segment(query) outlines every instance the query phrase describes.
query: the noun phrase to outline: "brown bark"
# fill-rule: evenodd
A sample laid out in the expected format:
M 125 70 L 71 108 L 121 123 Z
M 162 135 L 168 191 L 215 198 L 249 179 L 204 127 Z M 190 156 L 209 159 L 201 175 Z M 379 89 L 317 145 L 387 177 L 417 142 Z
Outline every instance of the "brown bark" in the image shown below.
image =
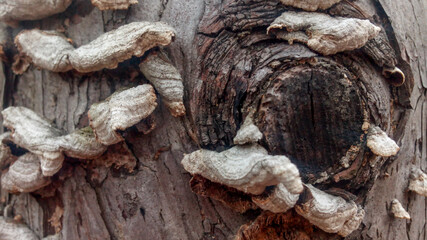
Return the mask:
M 336 239 L 339 235 L 327 234 L 311 225 L 292 210 L 284 214 L 274 214 L 255 209 L 249 195 L 197 178 L 190 183 L 191 176 L 179 164 L 184 154 L 202 148 L 221 151 L 231 147 L 233 138 L 249 111 L 255 110 L 254 121 L 264 135 L 261 143 L 270 153 L 287 155 L 299 168 L 304 181 L 336 195 L 355 195 L 356 202 L 364 208 L 366 215 L 359 229 L 346 239 L 426 239 L 427 203 L 426 198 L 407 191 L 410 169 L 414 167 L 427 170 L 427 104 L 426 3 L 422 1 L 380 1 L 367 0 L 343 1 L 325 12 L 334 15 L 369 19 L 383 30 L 381 47 L 370 43 L 361 49 L 324 57 L 301 44 L 290 45 L 266 34 L 266 27 L 287 8 L 276 1 L 250 0 L 246 1 L 158 0 L 141 0 L 127 10 L 113 11 L 100 11 L 85 0 L 75 0 L 65 12 L 39 21 L 26 21 L 9 30 L 11 38 L 24 29 L 64 30 L 64 34 L 77 46 L 88 43 L 104 32 L 134 21 L 165 21 L 177 30 L 175 43 L 165 49 L 184 79 L 186 116 L 174 119 L 161 100 L 151 118 L 124 132 L 126 146 L 112 146 L 104 156 L 105 164 L 69 159 L 59 173 L 55 175 L 51 185 L 36 193 L 13 195 L 2 191 L 2 207 L 11 206 L 13 215 L 22 215 L 24 221 L 40 238 L 54 234 L 59 225 L 63 239 L 231 239 L 239 233 L 240 239 Z M 10 65 L 17 49 L 9 42 L 4 48 L 8 61 L 4 63 L 5 77 L 0 79 L 2 106 L 25 106 L 46 117 L 59 128 L 69 132 L 88 125 L 87 111 L 90 105 L 106 98 L 119 87 L 148 82 L 139 71 L 140 57 L 120 63 L 118 69 L 82 74 L 72 71 L 59 74 L 31 67 L 22 75 L 13 75 Z M 397 156 L 389 158 L 375 157 L 366 146 L 366 136 L 360 127 L 366 119 L 386 131 L 402 147 Z M 381 65 L 396 64 L 406 75 L 404 86 L 394 87 L 382 75 Z M 390 204 L 393 198 L 398 199 L 411 215 L 411 220 L 398 220 L 389 215 Z M 353 147 L 357 149 L 349 161 L 350 168 L 343 167 L 339 160 Z M 64 209 L 59 224 L 57 219 L 61 212 L 57 208 Z M 329 177 L 319 182 L 325 174 Z

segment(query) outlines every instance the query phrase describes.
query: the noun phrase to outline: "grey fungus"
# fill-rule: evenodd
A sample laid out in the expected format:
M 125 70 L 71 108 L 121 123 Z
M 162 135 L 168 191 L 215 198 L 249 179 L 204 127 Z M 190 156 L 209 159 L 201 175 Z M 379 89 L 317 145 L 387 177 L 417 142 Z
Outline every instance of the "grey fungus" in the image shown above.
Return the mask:
M 40 161 L 38 156 L 34 154 L 30 153 L 26 153 L 18 158 L 1 177 L 1 186 L 9 192 L 15 193 L 18 192 L 32 192 L 37 190 L 49 184 L 50 184 L 50 178 L 43 176 L 40 166 Z
M 421 170 L 417 168 L 413 168 L 410 175 L 409 180 L 410 178 L 408 189 L 422 196 L 423 196 L 427 197 L 427 174 L 425 173 Z
M 134 4 L 138 4 L 138 0 L 91 0 L 92 4 L 94 5 L 101 10 L 123 10 L 128 9 L 130 5 Z
M 252 145 L 236 146 L 220 153 L 202 149 L 189 154 L 185 155 L 181 163 L 187 171 L 194 175 L 198 174 L 210 180 L 236 189 L 244 192 L 257 195 L 263 193 L 266 187 L 282 183 L 290 193 L 297 194 L 302 192 L 303 188 L 298 169 L 286 156 L 276 156 L 268 155 L 267 151 L 261 146 L 257 144 L 250 144 Z
M 400 149 L 399 147 L 394 140 L 387 136 L 387 134 L 378 127 L 374 126 L 369 128 L 367 138 L 367 145 L 374 154 L 385 157 L 395 156 Z
M 39 240 L 39 239 L 35 233 L 25 225 L 17 223 L 11 220 L 7 220 L 3 217 L 0 217 L 0 239 L 5 240 Z
M 404 84 L 405 82 L 405 74 L 399 68 L 395 67 L 383 67 L 383 71 L 382 73 L 388 80 L 392 85 L 398 87 Z
M 15 43 L 22 56 L 19 62 L 33 62 L 37 67 L 49 70 L 55 72 L 64 72 L 72 69 L 72 65 L 70 64 L 69 57 L 75 49 L 65 37 L 58 33 L 53 31 L 44 31 L 37 29 L 33 29 L 31 30 L 25 30 L 19 33 L 15 38 Z M 22 73 L 27 69 L 25 68 L 18 71 L 15 70 L 16 73 Z
M 300 8 L 306 11 L 315 11 L 319 9 L 321 10 L 325 10 L 331 7 L 335 4 L 341 1 L 342 0 L 280 0 L 282 4 L 293 7 Z
M 391 203 L 391 211 L 392 215 L 396 218 L 405 219 L 410 219 L 410 217 L 409 213 L 405 210 L 401 204 L 397 199 L 393 199 Z
M 12 21 L 35 20 L 41 19 L 55 14 L 60 13 L 66 10 L 69 5 L 71 4 L 72 0 L 57 0 L 53 1 L 49 0 L 0 0 L 0 21 L 12 22 Z
M 53 126 L 45 119 L 41 117 L 36 113 L 29 109 L 24 107 L 9 107 L 2 111 L 4 122 L 4 126 L 12 130 L 11 139 L 14 143 L 21 147 L 26 149 L 40 157 L 41 169 L 44 176 L 53 176 L 62 166 L 65 154 L 71 157 L 77 157 L 83 159 L 92 159 L 102 154 L 107 148 L 96 141 L 94 136 L 89 129 L 81 129 L 67 135 Z
M 280 16 L 268 27 L 267 32 L 272 32 L 278 37 L 286 40 L 291 43 L 295 40 L 307 44 L 308 47 L 324 55 L 329 55 L 344 51 L 353 50 L 364 46 L 368 40 L 374 38 L 382 29 L 373 24 L 368 20 L 363 20 L 354 18 L 332 17 L 326 14 L 320 13 L 287 11 Z M 287 31 L 284 32 L 283 28 Z
M 74 69 L 79 72 L 85 73 L 101 70 L 105 68 L 113 69 L 117 67 L 118 63 L 122 62 L 134 56 L 140 57 L 148 50 L 157 46 L 165 46 L 170 44 L 173 40 L 175 36 L 175 32 L 173 28 L 162 22 L 133 22 L 103 34 L 91 42 L 76 49 L 72 46 L 68 39 L 55 32 L 38 30 L 39 29 L 24 30 L 15 37 L 15 43 L 22 56 L 35 65 L 44 69 L 55 72 L 65 72 Z
M 234 144 L 238 144 L 241 145 L 251 143 L 255 143 L 262 139 L 263 136 L 261 132 L 257 126 L 253 123 L 252 114 L 248 114 L 233 140 Z
M 341 197 L 332 195 L 322 191 L 310 185 L 305 185 L 306 192 L 303 200 L 295 206 L 296 212 L 324 231 L 331 233 L 337 233 L 342 236 L 346 236 L 358 228 L 364 217 L 364 210 L 357 206 L 356 202 L 348 201 Z
M 128 89 L 116 92 L 105 100 L 105 101 L 93 104 L 90 108 L 88 114 L 90 125 L 94 131 L 97 141 L 105 145 L 111 145 L 120 142 L 124 140 L 118 131 L 121 130 L 123 131 L 139 122 L 143 119 L 147 117 L 153 112 L 157 105 L 155 92 L 152 86 L 148 84 L 144 84 Z
M 184 116 L 186 111 L 183 101 L 184 91 L 183 81 L 179 71 L 175 68 L 171 62 L 164 53 L 160 52 L 154 52 L 149 54 L 145 60 L 139 65 L 141 71 L 144 75 L 156 89 L 162 97 L 162 99 L 165 104 L 169 109 L 171 113 L 174 117 Z
M 285 186 L 281 183 L 277 184 L 273 191 L 265 196 L 264 194 L 260 195 L 252 196 L 252 201 L 262 209 L 270 211 L 274 213 L 280 213 L 285 212 L 290 209 L 294 207 L 299 198 L 299 194 L 293 194 L 289 192 Z

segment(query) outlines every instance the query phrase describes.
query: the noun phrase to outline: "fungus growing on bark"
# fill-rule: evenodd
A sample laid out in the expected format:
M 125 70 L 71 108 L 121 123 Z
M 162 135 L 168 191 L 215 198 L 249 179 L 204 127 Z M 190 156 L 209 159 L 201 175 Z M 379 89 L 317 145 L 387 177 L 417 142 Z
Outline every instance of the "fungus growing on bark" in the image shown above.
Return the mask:
M 367 145 L 371 150 L 374 154 L 385 157 L 395 156 L 400 149 L 398 145 L 396 144 L 394 140 L 387 136 L 387 134 L 378 127 L 371 127 L 368 132 L 367 139 Z
M 280 182 L 274 189 L 271 193 L 266 196 L 264 195 L 253 196 L 251 200 L 261 208 L 261 209 L 270 211 L 274 213 L 280 213 L 285 212 L 291 208 L 295 205 L 299 198 L 299 194 L 293 194 L 289 192 L 285 186 Z
M 417 168 L 413 168 L 410 175 L 410 180 L 408 189 L 422 196 L 423 196 L 427 197 L 427 174 L 426 174 L 421 170 Z
M 148 80 L 153 84 L 155 88 L 163 98 L 162 99 L 165 104 L 169 109 L 171 113 L 174 117 L 177 117 L 185 115 L 185 107 L 183 102 L 184 88 L 182 81 L 182 77 L 178 71 L 172 64 L 165 54 L 159 53 L 151 53 L 139 66 L 141 71 Z
M 329 8 L 335 4 L 341 1 L 342 0 L 280 0 L 282 4 L 293 7 L 300 8 L 306 11 L 315 11 L 319 9 L 324 10 L 328 9 Z
M 362 20 L 354 18 L 332 17 L 326 14 L 320 13 L 298 12 L 289 11 L 283 13 L 280 17 L 276 18 L 272 24 L 268 27 L 267 32 L 272 32 L 276 34 L 278 32 L 277 37 L 285 39 L 291 43 L 294 40 L 305 43 L 310 48 L 325 55 L 329 55 L 344 51 L 357 49 L 365 45 L 368 40 L 376 36 L 382 30 L 368 21 L 370 20 Z M 286 28 L 287 32 L 280 32 L 282 28 Z M 299 32 L 297 36 L 295 32 Z
M 121 62 L 131 58 L 133 56 L 141 56 L 148 50 L 154 47 L 169 45 L 173 40 L 175 35 L 174 29 L 162 22 L 133 22 L 103 34 L 91 42 L 76 49 L 70 44 L 66 38 L 57 33 L 49 31 L 42 31 L 37 29 L 25 30 L 18 34 L 15 39 L 15 43 L 22 56 L 29 59 L 36 66 L 55 72 L 64 72 L 73 69 L 84 73 L 102 70 L 104 68 L 114 69 Z
M 261 146 L 257 144 L 250 144 L 252 145 L 236 146 L 220 153 L 203 149 L 184 156 L 182 163 L 185 169 L 193 175 L 198 174 L 214 182 L 220 183 L 227 186 L 232 187 L 244 192 L 257 195 L 262 193 L 266 187 L 282 183 L 290 193 L 297 194 L 302 192 L 303 188 L 298 169 L 286 156 L 274 156 L 268 155 L 267 151 Z
M 0 217 L 0 239 L 5 240 L 39 240 L 39 239 L 36 234 L 25 225 L 16 223 L 11 220 L 7 220 L 3 217 Z
M 241 145 L 249 143 L 255 143 L 262 139 L 262 134 L 258 127 L 253 123 L 253 120 L 251 114 L 250 114 L 245 118 L 244 122 L 236 134 L 236 135 L 233 140 L 234 144 L 238 144 Z
M 395 218 L 406 219 L 411 219 L 409 213 L 405 210 L 401 204 L 397 199 L 393 199 L 391 203 L 391 212 Z
M 2 174 L 1 179 L 1 184 L 2 188 L 10 192 L 32 192 L 45 186 L 50 183 L 50 179 L 42 174 L 40 166 L 40 161 L 38 156 L 32 153 L 26 153 L 18 158 L 9 168 L 7 172 Z
M 48 0 L 12 0 L 0 0 L 0 21 L 4 21 L 9 22 L 27 20 L 36 20 L 44 18 L 65 11 L 70 4 L 71 4 L 72 0 L 54 0 L 56 1 Z
M 78 130 L 68 135 L 64 135 L 61 131 L 52 126 L 48 121 L 31 110 L 24 107 L 10 107 L 2 111 L 4 122 L 4 126 L 12 130 L 11 139 L 17 145 L 26 149 L 40 157 L 41 166 L 42 172 L 44 176 L 51 176 L 57 172 L 62 166 L 64 158 L 64 153 L 71 157 L 77 157 L 83 159 L 90 159 L 101 155 L 107 148 L 101 144 L 96 142 L 93 134 L 87 128 Z
M 296 205 L 295 208 L 298 214 L 299 214 L 324 231 L 331 233 L 337 233 L 342 236 L 346 236 L 358 228 L 364 217 L 364 210 L 360 208 L 352 201 L 346 201 L 344 198 L 332 195 L 322 191 L 310 185 L 304 185 L 306 186 L 302 202 Z
M 396 67 L 392 68 L 388 67 L 384 67 L 383 70 L 382 74 L 387 78 L 392 85 L 397 87 L 403 85 L 403 84 L 405 81 L 405 76 L 403 72 L 398 68 Z
M 116 92 L 105 100 L 101 102 L 94 104 L 89 109 L 88 114 L 90 125 L 93 129 L 97 140 L 98 141 L 105 145 L 111 145 L 124 140 L 118 131 L 123 131 L 139 122 L 143 119 L 147 117 L 153 112 L 157 105 L 155 92 L 152 86 L 148 84 L 144 84 L 129 89 Z
M 70 62 L 69 56 L 71 55 L 75 48 L 69 43 L 65 37 L 58 33 L 53 31 L 44 31 L 37 29 L 33 29 L 31 30 L 25 30 L 19 33 L 15 38 L 15 43 L 21 55 L 20 60 L 22 62 L 33 62 L 38 67 L 55 72 L 63 72 L 71 70 L 73 68 Z M 26 70 L 24 69 L 16 73 L 21 73 Z
M 92 4 L 99 8 L 101 10 L 116 10 L 118 9 L 123 10 L 128 9 L 130 5 L 134 4 L 138 4 L 138 0 L 91 0 Z

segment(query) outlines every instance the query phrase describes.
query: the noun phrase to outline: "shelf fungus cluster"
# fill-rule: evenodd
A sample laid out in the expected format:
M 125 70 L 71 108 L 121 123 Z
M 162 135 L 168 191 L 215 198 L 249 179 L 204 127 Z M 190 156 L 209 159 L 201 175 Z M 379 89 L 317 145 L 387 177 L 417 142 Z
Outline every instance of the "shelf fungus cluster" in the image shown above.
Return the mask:
M 313 50 L 325 55 L 331 55 L 339 52 L 357 49 L 365 45 L 367 41 L 375 37 L 382 30 L 373 24 L 368 20 L 363 20 L 354 18 L 332 17 L 326 14 L 321 13 L 303 12 L 297 12 L 289 11 L 284 13 L 273 21 L 273 23 L 268 27 L 267 31 L 275 34 L 277 38 L 286 40 L 291 43 L 295 41 L 303 43 Z
M 36 20 L 44 18 L 65 11 L 70 4 L 71 4 L 72 0 L 57 0 L 53 1 L 49 0 L 12 0 L 14 1 L 6 0 L 0 0 L 0 20 L 8 22 L 28 20 Z
M 139 66 L 141 71 L 163 98 L 163 101 L 170 111 L 173 116 L 177 117 L 185 115 L 185 107 L 183 102 L 184 88 L 181 75 L 171 62 L 166 55 L 161 52 L 152 52 Z
M 422 196 L 423 196 L 427 197 L 427 174 L 422 171 L 422 170 L 415 168 L 413 169 L 412 170 L 410 176 L 410 180 L 408 189 Z
M 331 7 L 335 4 L 341 1 L 342 0 L 280 0 L 282 4 L 293 7 L 300 8 L 307 11 L 315 11 L 319 9 L 321 10 L 325 10 Z
M 367 141 L 367 145 L 371 150 L 374 154 L 385 157 L 395 156 L 400 149 L 398 145 L 396 144 L 394 140 L 387 136 L 387 134 L 378 127 L 372 127 L 368 129 Z
M 245 197 L 250 196 L 252 202 L 261 209 L 280 214 L 285 212 L 294 207 L 297 213 L 322 230 L 329 233 L 336 233 L 345 237 L 358 228 L 364 217 L 364 210 L 353 201 L 329 194 L 309 185 L 302 184 L 298 169 L 286 156 L 270 156 L 265 149 L 255 142 L 261 139 L 262 135 L 250 117 L 246 117 L 245 121 L 237 133 L 234 142 L 240 144 L 222 152 L 216 152 L 202 149 L 184 156 L 182 163 L 185 169 L 196 177 L 201 176 L 211 181 L 239 190 Z
M 91 129 L 87 128 L 77 130 L 71 134 L 65 135 L 59 130 L 52 126 L 48 121 L 29 109 L 22 107 L 10 107 L 2 111 L 4 122 L 4 126 L 12 130 L 11 139 L 15 144 L 37 155 L 40 159 L 41 170 L 44 176 L 51 176 L 58 172 L 62 165 L 64 158 L 64 154 L 70 157 L 77 157 L 83 159 L 91 159 L 100 156 L 107 148 L 96 141 Z
M 173 41 L 175 34 L 174 29 L 162 22 L 133 22 L 106 33 L 91 42 L 76 49 L 71 44 L 68 39 L 56 32 L 37 30 L 39 29 L 25 30 L 18 34 L 15 39 L 15 43 L 22 56 L 37 66 L 44 69 L 55 72 L 65 72 L 74 69 L 79 72 L 83 73 L 97 71 L 106 68 L 112 69 L 117 67 L 118 63 L 129 59 L 133 56 L 141 56 L 148 50 L 154 47 L 168 45 Z

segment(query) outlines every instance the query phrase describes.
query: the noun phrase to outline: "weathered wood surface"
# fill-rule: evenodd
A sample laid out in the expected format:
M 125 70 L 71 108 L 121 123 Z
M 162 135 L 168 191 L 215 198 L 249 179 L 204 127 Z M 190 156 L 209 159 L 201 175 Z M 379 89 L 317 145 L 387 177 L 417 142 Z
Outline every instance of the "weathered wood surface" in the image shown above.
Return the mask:
M 8 30 L 14 37 L 20 30 L 38 27 L 44 30 L 63 29 L 76 46 L 84 45 L 105 32 L 130 22 L 145 20 L 166 22 L 177 30 L 176 42 L 165 49 L 183 77 L 185 90 L 184 99 L 188 114 L 181 118 L 173 118 L 164 104 L 159 104 L 154 114 L 155 129 L 145 135 L 136 128 L 126 130 L 126 144 L 137 159 L 136 169 L 92 167 L 75 159 L 66 159 L 67 163 L 54 179 L 54 184 L 40 192 L 31 194 L 11 195 L 2 192 L 4 204 L 12 206 L 12 215 L 22 215 L 24 222 L 40 237 L 54 234 L 58 208 L 63 209 L 60 229 L 64 239 L 231 239 L 242 225 L 250 223 L 260 214 L 260 210 L 251 210 L 244 214 L 231 210 L 218 201 L 196 195 L 191 190 L 189 182 L 191 177 L 182 167 L 180 163 L 184 153 L 189 153 L 201 147 L 219 151 L 231 147 L 233 138 L 250 109 L 257 108 L 254 120 L 265 136 L 261 142 L 271 153 L 288 155 L 300 167 L 305 182 L 315 183 L 324 171 L 330 177 L 318 185 L 325 189 L 335 187 L 345 189 L 358 197 L 356 201 L 364 207 L 366 215 L 360 229 L 352 233 L 347 239 L 427 239 L 427 200 L 423 197 L 407 191 L 411 166 L 427 169 L 427 17 L 425 1 L 374 1 L 368 0 L 344 1 L 330 10 L 330 14 L 368 18 L 383 29 L 395 52 L 397 65 L 405 72 L 408 81 L 401 87 L 392 87 L 381 74 L 381 69 L 360 50 L 341 53 L 325 58 L 299 44 L 289 45 L 266 34 L 266 27 L 286 8 L 277 1 L 161 0 L 141 0 L 127 10 L 102 12 L 85 0 L 75 0 L 65 13 L 37 21 L 21 22 L 18 28 Z M 0 84 L 5 86 L 2 106 L 25 106 L 44 116 L 66 132 L 88 125 L 87 110 L 91 104 L 104 99 L 121 86 L 147 82 L 138 69 L 139 58 L 120 63 L 116 70 L 105 70 L 83 75 L 72 72 L 57 74 L 32 67 L 21 76 L 12 75 L 10 63 L 5 63 L 4 78 L 0 76 Z M 382 127 L 401 147 L 399 154 L 388 159 L 373 157 L 363 144 L 347 170 L 338 163 L 351 145 L 358 145 L 365 111 L 369 112 L 371 123 Z M 389 215 L 390 204 L 393 198 L 398 199 L 411 215 L 411 220 L 397 220 Z M 10 61 L 16 51 L 10 42 L 5 50 Z M 313 238 L 323 238 L 325 233 L 310 234 Z M 363 13 L 354 10 L 353 5 L 359 6 Z M 343 73 L 349 80 L 343 82 Z M 295 240 L 299 236 L 290 234 Z

